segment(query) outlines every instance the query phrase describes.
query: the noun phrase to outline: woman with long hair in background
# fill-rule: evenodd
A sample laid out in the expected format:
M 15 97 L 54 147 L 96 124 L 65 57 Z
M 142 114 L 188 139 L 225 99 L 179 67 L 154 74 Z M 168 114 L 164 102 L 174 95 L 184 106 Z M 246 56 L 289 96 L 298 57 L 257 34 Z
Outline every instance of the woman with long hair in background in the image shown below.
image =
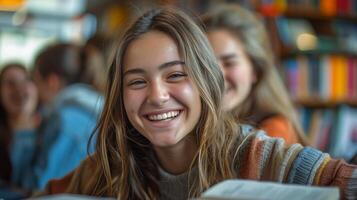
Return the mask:
M 225 81 L 225 89 L 223 101 L 224 109 L 233 114 L 236 118 L 242 122 L 251 123 L 266 131 L 269 136 L 284 138 L 287 144 L 293 144 L 298 142 L 304 145 L 309 144 L 298 119 L 297 113 L 294 107 L 286 89 L 278 73 L 277 67 L 274 63 L 274 58 L 273 53 L 264 24 L 253 12 L 236 5 L 225 4 L 217 6 L 209 12 L 201 17 L 205 27 L 207 36 L 212 46 L 221 68 L 224 73 Z
M 32 81 L 26 68 L 22 64 L 16 63 L 11 63 L 4 65 L 0 73 L 0 149 L 0 174 L 2 189 L 0 192 L 0 196 L 4 198 L 19 198 L 21 195 L 18 190 L 14 190 L 12 182 L 13 174 L 18 173 L 13 167 L 13 163 L 17 162 L 17 152 L 14 148 L 14 143 L 16 143 L 18 137 L 25 137 L 27 136 L 21 136 L 16 133 L 18 129 L 31 130 L 36 128 L 40 122 L 40 117 L 37 111 L 38 95 L 37 89 Z M 27 138 L 27 142 L 33 142 L 30 138 Z

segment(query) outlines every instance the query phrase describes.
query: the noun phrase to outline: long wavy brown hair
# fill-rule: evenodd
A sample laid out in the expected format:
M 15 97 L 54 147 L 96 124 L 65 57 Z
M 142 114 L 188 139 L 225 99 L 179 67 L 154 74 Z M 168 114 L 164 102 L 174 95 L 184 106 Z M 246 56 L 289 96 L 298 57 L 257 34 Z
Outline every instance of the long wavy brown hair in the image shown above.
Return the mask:
M 201 116 L 193 132 L 198 148 L 189 171 L 190 180 L 188 184 L 190 188 L 190 197 L 195 197 L 210 186 L 224 179 L 236 177 L 233 161 L 236 155 L 237 144 L 240 140 L 240 132 L 232 117 L 223 115 L 221 107 L 221 99 L 224 89 L 224 79 L 207 40 L 202 30 L 187 15 L 180 11 L 167 8 L 160 8 L 148 12 L 134 22 L 124 34 L 120 41 L 114 61 L 109 70 L 104 109 L 97 126 L 98 130 L 96 159 L 98 159 L 98 165 L 86 187 L 84 193 L 99 196 L 112 196 L 121 199 L 157 199 L 160 195 L 158 184 L 160 179 L 153 149 L 148 140 L 141 135 L 131 124 L 127 117 L 124 107 L 123 96 L 123 59 L 129 44 L 146 33 L 153 30 L 165 33 L 176 41 L 180 54 L 184 60 L 189 77 L 199 89 L 202 106 Z M 190 173 L 192 166 L 197 167 L 198 173 Z
M 292 124 L 298 136 L 299 142 L 304 145 L 308 144 L 306 137 L 301 126 L 295 109 L 284 85 L 280 77 L 276 66 L 274 62 L 274 56 L 265 27 L 261 19 L 254 13 L 235 4 L 222 4 L 216 6 L 206 14 L 201 17 L 207 32 L 214 30 L 222 29 L 227 30 L 233 34 L 244 46 L 244 50 L 251 62 L 257 79 L 248 97 L 241 103 L 234 108 L 231 112 L 240 120 L 249 120 L 249 118 L 259 122 L 268 116 L 275 115 L 281 115 L 288 119 Z

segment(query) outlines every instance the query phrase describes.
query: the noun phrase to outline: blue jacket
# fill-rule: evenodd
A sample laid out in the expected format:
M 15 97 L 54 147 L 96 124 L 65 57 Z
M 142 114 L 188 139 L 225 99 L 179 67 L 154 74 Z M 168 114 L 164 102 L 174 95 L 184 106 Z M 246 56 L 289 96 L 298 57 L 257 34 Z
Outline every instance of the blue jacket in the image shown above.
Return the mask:
M 94 143 L 95 137 L 93 137 L 89 150 L 87 147 L 90 136 L 93 131 L 102 108 L 103 102 L 102 96 L 89 86 L 82 84 L 74 84 L 62 90 L 56 97 L 53 103 L 43 112 L 43 120 L 38 130 L 26 130 L 18 131 L 13 139 L 10 152 L 13 170 L 12 182 L 16 185 L 26 189 L 34 190 L 43 188 L 50 179 L 59 178 L 63 176 L 78 166 L 81 160 L 94 151 Z

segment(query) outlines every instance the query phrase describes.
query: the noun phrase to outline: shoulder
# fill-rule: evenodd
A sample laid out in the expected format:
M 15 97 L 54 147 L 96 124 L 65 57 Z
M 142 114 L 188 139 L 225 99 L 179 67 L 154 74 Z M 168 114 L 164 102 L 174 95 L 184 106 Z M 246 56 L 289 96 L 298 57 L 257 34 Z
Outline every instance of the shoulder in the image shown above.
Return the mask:
M 251 125 L 247 124 L 240 124 L 240 129 L 242 136 L 242 137 L 245 141 L 247 137 L 250 137 L 250 140 L 264 140 L 271 139 L 266 133 L 265 131 L 257 128 Z
M 291 122 L 285 117 L 281 115 L 275 115 L 270 117 L 269 117 L 261 121 L 259 125 L 261 128 L 265 128 L 278 127 L 287 129 L 288 128 L 292 126 Z
M 83 84 L 74 84 L 65 89 L 61 92 L 61 96 L 58 97 L 55 102 L 55 106 L 59 109 L 63 107 L 68 107 L 74 109 L 81 109 L 83 113 L 84 112 L 87 112 L 92 114 L 93 115 L 97 115 L 100 113 L 103 106 L 104 97 L 90 86 Z
M 253 126 L 247 125 L 241 125 L 241 130 L 242 140 L 239 145 L 240 151 L 245 152 L 245 153 L 250 152 L 249 154 L 253 154 L 256 153 L 261 154 L 262 152 L 272 148 L 272 146 L 276 145 L 280 146 L 284 146 L 284 140 L 280 138 L 275 138 L 268 136 L 264 130 L 254 128 Z
M 276 151 L 278 149 L 286 149 L 298 143 L 288 144 L 285 139 L 286 138 L 280 137 L 272 136 L 265 131 L 265 130 L 248 125 L 241 125 L 241 128 L 242 140 L 240 143 L 241 148 L 244 147 L 246 152 L 248 148 L 251 153 L 256 153 L 260 154 L 263 152 L 267 153 L 270 152 Z
M 81 163 L 76 169 L 68 174 L 64 177 L 60 179 L 56 179 L 49 181 L 49 182 L 46 187 L 45 190 L 37 194 L 37 196 L 50 195 L 64 193 L 83 194 L 88 183 L 91 179 L 95 179 L 93 174 L 98 168 L 99 167 L 95 155 L 91 155 L 93 156 L 88 157 L 84 160 Z
M 244 178 L 259 180 L 263 179 L 268 180 L 282 181 L 286 176 L 286 169 L 289 169 L 293 162 L 296 156 L 300 153 L 303 148 L 300 144 L 295 144 L 290 146 L 286 146 L 285 141 L 281 138 L 267 136 L 263 130 L 255 129 L 251 126 L 243 125 L 241 130 L 242 130 L 243 139 L 240 143 L 237 149 L 237 155 L 236 164 L 235 164 L 239 177 Z
M 97 122 L 97 118 L 98 116 L 92 113 L 91 113 L 84 109 L 75 105 L 66 105 L 61 107 L 62 108 L 58 110 L 58 119 L 57 123 L 60 123 L 61 129 L 64 130 L 70 130 L 71 134 L 74 131 L 72 127 L 76 127 L 76 132 L 84 131 L 85 132 L 89 132 L 93 129 Z
M 270 137 L 265 135 L 263 131 L 256 130 L 246 135 L 238 148 L 238 159 L 237 166 L 239 177 L 243 178 L 259 180 L 269 180 L 300 184 L 312 184 L 320 166 L 328 156 L 320 151 L 310 147 L 304 147 L 299 144 L 294 144 L 286 147 L 285 142 L 282 138 Z
M 283 138 L 288 144 L 298 143 L 298 138 L 293 126 L 293 125 L 290 120 L 285 117 L 281 115 L 276 115 L 271 117 L 270 117 L 263 120 L 259 125 L 259 127 L 265 131 L 266 131 L 267 135 L 271 136 L 272 137 L 279 137 Z
M 90 195 L 86 193 L 93 191 L 91 190 L 93 189 L 88 189 L 93 186 L 93 183 L 96 183 L 98 178 L 98 172 L 101 172 L 100 162 L 97 154 L 93 154 L 93 155 L 86 158 L 81 164 L 74 172 L 73 177 L 70 182 L 67 188 L 66 189 L 66 193 L 85 194 Z
M 91 118 L 97 115 L 97 114 L 79 104 L 71 103 L 67 103 L 69 104 L 64 104 L 59 107 L 58 106 L 57 112 L 63 119 L 63 117 L 70 118 Z

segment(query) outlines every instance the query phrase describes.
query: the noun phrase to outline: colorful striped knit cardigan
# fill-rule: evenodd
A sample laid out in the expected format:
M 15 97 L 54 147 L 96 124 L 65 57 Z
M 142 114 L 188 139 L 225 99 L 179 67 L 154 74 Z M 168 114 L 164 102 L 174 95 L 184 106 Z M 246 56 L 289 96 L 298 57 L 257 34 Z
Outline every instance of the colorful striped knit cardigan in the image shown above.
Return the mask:
M 237 179 L 245 179 L 269 181 L 307 185 L 336 186 L 340 188 L 341 196 L 342 199 L 357 199 L 357 166 L 348 164 L 341 160 L 331 159 L 329 155 L 319 151 L 310 147 L 303 147 L 297 143 L 289 147 L 285 147 L 284 140 L 279 138 L 271 138 L 265 135 L 263 131 L 256 132 L 249 126 L 242 126 L 242 132 L 244 138 L 239 149 L 239 159 L 237 163 Z M 51 181 L 46 188 L 46 191 L 42 194 L 67 193 L 71 193 L 82 194 L 86 187 L 89 179 L 93 178 L 93 173 L 95 164 L 89 159 L 83 162 L 79 168 L 64 178 L 65 179 Z M 160 199 L 188 199 L 188 174 L 172 175 L 160 169 L 159 173 L 161 177 L 159 183 L 161 195 Z M 191 172 L 191 177 L 198 173 L 195 167 Z

